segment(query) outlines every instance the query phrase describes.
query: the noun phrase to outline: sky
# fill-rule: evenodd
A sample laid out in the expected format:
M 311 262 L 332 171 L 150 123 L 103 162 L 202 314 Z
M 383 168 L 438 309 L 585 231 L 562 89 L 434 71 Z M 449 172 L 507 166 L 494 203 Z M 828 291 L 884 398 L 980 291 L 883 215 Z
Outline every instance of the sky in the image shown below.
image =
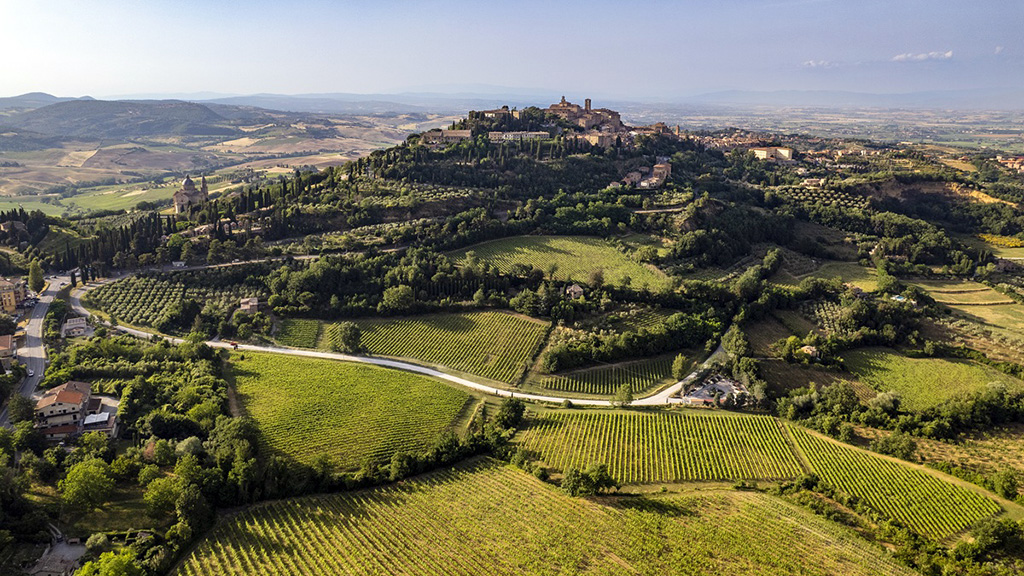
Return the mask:
M 662 100 L 724 90 L 835 90 L 880 93 L 973 89 L 1024 89 L 1024 0 L 845 0 L 585 1 L 387 0 L 353 1 L 223 0 L 0 0 L 0 97 L 38 91 L 64 96 L 108 97 L 138 94 L 371 93 L 481 91 L 480 86 L 502 86 L 512 93 L 559 92 L 641 100 Z

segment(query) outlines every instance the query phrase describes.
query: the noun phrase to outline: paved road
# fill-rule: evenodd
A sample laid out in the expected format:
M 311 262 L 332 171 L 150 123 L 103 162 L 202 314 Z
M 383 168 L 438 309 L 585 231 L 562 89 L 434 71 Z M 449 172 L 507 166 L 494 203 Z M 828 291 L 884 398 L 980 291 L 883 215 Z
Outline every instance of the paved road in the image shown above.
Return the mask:
M 46 358 L 45 349 L 42 342 L 43 320 L 51 302 L 59 288 L 60 282 L 67 282 L 66 278 L 51 279 L 48 287 L 40 296 L 39 301 L 31 311 L 26 329 L 26 336 L 24 345 L 18 349 L 18 360 L 33 372 L 34 376 L 26 377 L 22 382 L 17 392 L 25 397 L 32 397 L 43 375 L 46 365 Z M 7 410 L 5 407 L 0 414 L 0 426 L 10 427 Z
M 270 353 L 357 362 L 407 371 L 427 375 L 478 391 L 502 397 L 512 397 L 541 402 L 558 403 L 568 400 L 576 405 L 611 406 L 612 402 L 605 400 L 572 398 L 524 393 L 489 386 L 431 368 L 403 361 L 367 356 L 358 356 L 313 350 L 243 344 L 238 344 L 237 350 Z M 681 403 L 681 399 L 670 397 L 683 388 L 687 381 L 695 376 L 696 370 L 693 374 L 657 394 L 635 400 L 632 406 L 650 406 Z M 89 311 L 82 306 L 80 301 L 81 291 L 75 291 L 71 296 L 71 306 L 78 313 L 84 316 L 90 316 Z M 151 338 L 155 333 L 119 326 L 121 331 L 144 338 Z M 220 341 L 207 341 L 210 346 L 221 348 L 234 348 L 231 343 Z M 183 339 L 163 336 L 172 343 L 181 343 Z M 92 283 L 86 290 L 97 285 Z M 720 349 L 712 357 L 719 353 Z

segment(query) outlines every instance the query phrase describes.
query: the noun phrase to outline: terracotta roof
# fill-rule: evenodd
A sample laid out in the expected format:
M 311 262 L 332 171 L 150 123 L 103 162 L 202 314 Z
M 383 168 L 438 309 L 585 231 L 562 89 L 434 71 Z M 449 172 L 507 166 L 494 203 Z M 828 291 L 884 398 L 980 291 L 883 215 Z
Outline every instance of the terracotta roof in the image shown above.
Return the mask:
M 61 434 L 72 434 L 78 432 L 79 428 L 78 424 L 68 424 L 49 428 L 43 428 L 42 433 L 46 436 L 51 436 Z
M 13 337 L 12 335 L 4 335 L 0 337 L 0 351 L 8 351 L 13 350 L 14 346 Z
M 37 410 L 44 408 L 55 403 L 59 403 L 76 404 L 81 405 L 91 393 L 91 386 L 87 383 L 75 381 L 70 381 L 62 385 L 56 387 L 45 392 L 36 405 Z

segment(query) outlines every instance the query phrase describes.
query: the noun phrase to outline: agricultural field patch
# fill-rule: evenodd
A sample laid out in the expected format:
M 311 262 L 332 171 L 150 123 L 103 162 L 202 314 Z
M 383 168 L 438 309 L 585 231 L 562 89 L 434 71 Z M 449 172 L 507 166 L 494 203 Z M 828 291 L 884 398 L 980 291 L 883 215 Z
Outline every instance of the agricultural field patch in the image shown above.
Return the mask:
M 936 302 L 952 306 L 957 305 L 962 306 L 981 305 L 985 306 L 1007 304 L 1011 305 L 1015 302 L 1009 297 L 994 290 L 988 286 L 977 282 L 957 280 L 916 280 L 912 283 L 927 291 Z
M 281 320 L 280 329 L 276 336 L 276 340 L 280 343 L 287 346 L 296 347 L 313 348 L 317 347 L 322 325 L 320 321 L 307 319 L 298 319 L 290 318 Z
M 924 461 L 941 461 L 987 475 L 1008 468 L 1024 471 L 1024 425 L 1016 424 L 992 430 L 965 435 L 957 439 L 955 443 L 924 438 L 915 438 L 918 453 Z M 870 440 L 891 435 L 892 431 L 863 427 L 857 427 L 857 434 Z
M 545 236 L 520 236 L 486 242 L 448 255 L 457 263 L 465 264 L 469 252 L 473 252 L 478 260 L 495 265 L 504 273 L 509 272 L 514 264 L 520 264 L 539 268 L 547 274 L 555 267 L 554 278 L 588 282 L 592 273 L 599 270 L 603 273 L 605 282 L 620 285 L 628 277 L 630 285 L 638 288 L 646 284 L 653 290 L 664 290 L 672 287 L 669 278 L 662 272 L 651 266 L 639 262 L 602 239 L 589 237 Z
M 761 375 L 772 392 L 776 395 L 785 395 L 791 390 L 810 387 L 813 383 L 818 389 L 840 383 L 848 383 L 853 389 L 861 401 L 866 401 L 874 397 L 877 393 L 874 389 L 858 380 L 850 374 L 827 369 L 819 366 L 796 363 L 789 363 L 782 360 L 767 360 L 760 363 Z
M 705 480 L 772 479 L 792 478 L 802 473 L 802 468 L 787 443 L 777 421 L 773 418 L 761 416 L 725 416 L 691 413 L 649 413 L 580 411 L 555 411 L 536 418 L 521 435 L 522 447 L 535 454 L 546 464 L 563 471 L 571 467 L 584 468 L 592 463 L 606 463 L 613 477 L 624 484 Z
M 772 314 L 781 324 L 793 334 L 802 337 L 817 329 L 816 324 L 798 311 L 792 310 L 775 310 Z
M 824 279 L 841 278 L 843 282 L 851 284 L 869 292 L 877 289 L 877 278 L 875 269 L 865 267 L 855 262 L 831 261 L 825 261 L 811 271 L 800 274 L 794 274 L 789 268 L 785 266 L 769 278 L 770 282 L 786 287 L 796 287 L 805 278 L 811 277 Z
M 415 359 L 509 384 L 517 382 L 522 376 L 542 344 L 548 332 L 548 325 L 519 315 L 489 311 L 450 314 L 436 314 L 398 319 L 365 319 L 356 321 L 362 331 L 362 345 L 370 354 Z M 321 342 L 321 347 L 328 347 L 327 343 Z
M 635 395 L 641 395 L 647 391 L 672 380 L 671 370 L 674 356 L 659 358 L 611 365 L 542 377 L 538 380 L 538 385 L 545 390 L 588 395 L 612 395 L 625 383 L 629 383 Z
M 719 574 L 778 576 L 798 573 L 810 576 L 908 576 L 914 572 L 900 566 L 885 550 L 862 539 L 852 531 L 784 501 L 759 493 L 722 491 L 644 498 L 604 498 L 597 502 L 573 498 L 519 470 L 486 459 L 387 487 L 359 492 L 276 501 L 255 506 L 219 524 L 182 562 L 174 576 L 231 576 L 247 574 L 318 576 L 325 574 L 488 575 L 555 574 Z
M 451 427 L 470 397 L 467 393 L 425 376 L 363 364 L 266 353 L 232 354 L 230 375 L 245 412 L 256 421 L 266 443 L 271 449 L 305 463 L 311 463 L 319 454 L 327 454 L 344 469 L 357 468 L 368 458 L 384 464 L 398 451 L 416 454 L 428 448 L 443 431 Z
M 844 353 L 843 358 L 847 367 L 857 378 L 881 392 L 894 391 L 900 395 L 904 407 L 913 410 L 924 410 L 956 396 L 983 390 L 990 382 L 1019 388 L 1024 383 L 999 371 L 968 361 L 957 359 L 925 358 L 908 358 L 890 349 L 882 348 L 865 348 Z
M 745 332 L 755 355 L 762 357 L 771 355 L 771 346 L 780 340 L 785 339 L 793 335 L 791 331 L 776 318 L 770 316 L 749 325 L 745 328 Z
M 943 539 L 966 529 L 983 519 L 998 513 L 1002 510 L 996 502 L 976 492 L 942 480 L 933 475 L 907 465 L 822 438 L 790 424 L 788 429 L 795 439 L 797 445 L 813 469 L 822 479 L 850 495 L 856 496 L 872 507 L 901 522 L 919 534 L 936 539 Z

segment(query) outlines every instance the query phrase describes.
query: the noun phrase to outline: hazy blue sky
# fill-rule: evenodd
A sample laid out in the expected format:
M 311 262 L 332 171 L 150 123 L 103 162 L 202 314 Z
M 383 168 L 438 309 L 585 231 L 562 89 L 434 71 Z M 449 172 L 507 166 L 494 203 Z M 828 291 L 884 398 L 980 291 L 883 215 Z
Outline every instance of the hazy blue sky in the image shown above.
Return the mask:
M 214 91 L 226 93 L 391 92 L 479 84 L 636 98 L 666 98 L 720 90 L 830 89 L 881 92 L 1024 86 L 1024 1 L 869 0 L 563 1 L 486 2 L 482 0 L 328 2 L 147 0 L 0 0 L 0 96 L 40 90 L 65 96 Z

